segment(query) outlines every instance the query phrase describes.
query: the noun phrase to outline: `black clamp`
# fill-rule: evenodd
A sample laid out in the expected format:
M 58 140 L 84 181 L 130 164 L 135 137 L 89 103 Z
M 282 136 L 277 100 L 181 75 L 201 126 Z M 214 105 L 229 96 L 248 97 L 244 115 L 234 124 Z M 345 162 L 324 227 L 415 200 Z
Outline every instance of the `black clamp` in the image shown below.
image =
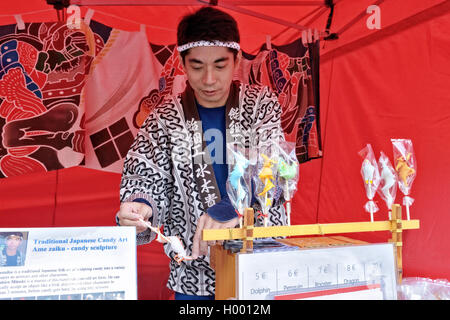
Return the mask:
M 49 5 L 53 5 L 54 9 L 59 10 L 61 10 L 70 6 L 70 0 L 46 0 L 47 4 Z
M 328 17 L 326 26 L 325 31 L 328 34 L 325 38 L 324 36 L 324 40 L 335 40 L 339 38 L 338 34 L 336 33 L 331 33 L 330 35 L 330 29 L 332 22 L 334 12 L 334 8 L 335 4 L 334 4 L 333 0 L 325 0 L 325 6 L 326 6 L 330 8 L 330 12 Z

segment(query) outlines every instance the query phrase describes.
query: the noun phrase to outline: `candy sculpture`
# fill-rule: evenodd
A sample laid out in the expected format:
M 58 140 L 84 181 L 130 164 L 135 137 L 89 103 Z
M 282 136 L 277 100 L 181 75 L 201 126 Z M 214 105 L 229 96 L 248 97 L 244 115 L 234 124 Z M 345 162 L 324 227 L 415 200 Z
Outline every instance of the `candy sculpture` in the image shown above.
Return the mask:
M 403 204 L 406 208 L 407 215 L 407 219 L 410 220 L 410 207 L 413 203 L 414 199 L 409 196 L 413 182 L 416 176 L 417 172 L 417 165 L 414 153 L 412 141 L 408 139 L 391 139 L 393 147 L 394 163 L 395 169 L 398 175 L 398 185 L 404 196 L 403 200 Z
M 395 200 L 397 189 L 397 180 L 398 180 L 396 172 L 390 162 L 388 157 L 382 152 L 380 152 L 380 157 L 378 161 L 378 165 L 380 170 L 381 170 L 380 175 L 381 179 L 380 186 L 377 191 L 381 197 L 385 202 L 388 209 L 389 215 L 389 219 L 391 219 L 391 209 L 393 204 Z
M 298 177 L 299 175 L 299 164 L 295 152 L 295 144 L 290 142 L 280 142 L 280 150 L 278 164 L 278 177 L 282 186 L 286 205 L 287 224 L 291 226 L 291 200 L 297 188 Z
M 234 144 L 228 144 L 227 146 L 230 159 L 229 168 L 229 176 L 226 185 L 228 195 L 233 206 L 238 214 L 239 218 L 240 227 L 242 227 L 244 209 L 250 207 L 249 187 L 247 181 L 250 179 L 246 177 L 250 161 L 244 156 L 244 152 Z
M 258 174 L 259 178 L 264 185 L 263 190 L 257 196 L 264 196 L 264 201 L 262 205 L 264 221 L 264 226 L 267 227 L 268 211 L 272 205 L 273 195 L 269 195 L 269 191 L 275 187 L 274 181 L 273 166 L 276 162 L 263 153 L 261 153 L 261 157 L 264 159 L 263 163 L 262 168 Z
M 175 236 L 167 236 L 163 235 L 163 234 L 159 228 L 152 226 L 150 222 L 147 222 L 141 219 L 139 220 L 146 225 L 149 229 L 157 234 L 157 238 L 156 240 L 161 243 L 168 243 L 176 254 L 174 258 L 175 261 L 180 265 L 182 261 L 189 260 L 193 260 L 193 258 L 192 257 L 187 255 L 186 251 L 179 237 Z
M 364 207 L 366 211 L 370 213 L 371 222 L 375 221 L 373 220 L 373 214 L 379 210 L 378 206 L 376 204 L 373 200 L 379 185 L 380 181 L 380 176 L 377 163 L 371 146 L 370 144 L 366 144 L 368 145 L 358 153 L 363 159 L 361 170 L 361 174 L 363 178 L 364 182 L 364 186 L 366 191 L 366 195 L 369 200 Z

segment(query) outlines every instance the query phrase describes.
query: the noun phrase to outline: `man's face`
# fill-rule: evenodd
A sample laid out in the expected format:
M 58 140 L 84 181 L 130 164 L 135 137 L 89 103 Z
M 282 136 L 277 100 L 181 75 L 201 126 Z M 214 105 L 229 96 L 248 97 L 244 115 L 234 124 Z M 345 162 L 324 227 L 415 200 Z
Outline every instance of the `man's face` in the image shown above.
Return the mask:
M 11 250 L 17 250 L 17 249 L 21 243 L 21 238 L 16 236 L 9 236 L 6 240 L 6 244 L 8 249 Z
M 231 83 L 233 79 L 233 75 L 239 65 L 240 55 L 235 59 L 233 53 L 225 47 L 197 47 L 190 49 L 185 58 L 183 66 L 189 82 L 194 91 L 198 103 L 203 106 L 209 108 L 219 107 L 225 105 L 228 97 Z

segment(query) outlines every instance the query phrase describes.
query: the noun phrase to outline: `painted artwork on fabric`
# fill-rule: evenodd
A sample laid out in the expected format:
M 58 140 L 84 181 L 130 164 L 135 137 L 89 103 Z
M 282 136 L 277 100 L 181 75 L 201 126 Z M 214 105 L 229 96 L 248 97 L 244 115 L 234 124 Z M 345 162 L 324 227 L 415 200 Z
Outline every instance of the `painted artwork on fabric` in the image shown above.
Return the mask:
M 81 24 L 81 29 L 69 29 L 65 24 L 57 22 L 41 23 L 27 23 L 24 30 L 18 30 L 16 25 L 0 26 L 0 178 L 77 166 L 120 173 L 128 150 L 137 132 L 153 108 L 162 102 L 164 96 L 183 92 L 186 86 L 186 77 L 174 45 L 159 45 L 148 43 L 145 33 L 120 31 L 92 20 L 89 25 Z M 256 55 L 243 53 L 243 60 L 236 79 L 247 84 L 268 85 L 277 95 L 282 108 L 281 120 L 286 140 L 296 142 L 297 157 L 301 163 L 321 156 L 318 77 L 319 49 L 318 42 L 305 49 L 299 39 L 290 44 L 266 50 L 264 45 Z M 124 73 L 124 60 L 127 67 Z
M 27 23 L 24 30 L 18 30 L 16 25 L 0 26 L 0 177 L 9 177 L 29 173 L 42 172 L 79 165 L 83 162 L 85 153 L 84 140 L 85 135 L 84 120 L 84 110 L 79 107 L 81 92 L 93 58 L 101 49 L 106 39 L 84 25 L 81 29 L 69 29 L 64 23 L 53 22 L 49 23 Z
M 109 37 L 100 54 L 96 55 L 91 65 L 89 76 L 84 87 L 81 104 L 85 108 L 86 141 L 85 160 L 84 167 L 98 170 L 121 173 L 123 169 L 123 161 L 140 127 L 136 125 L 136 117 L 142 122 L 148 114 L 141 115 L 138 110 L 139 102 L 149 92 L 158 88 L 158 79 L 161 72 L 161 66 L 153 56 L 145 33 L 137 31 L 127 31 L 112 29 Z M 95 27 L 92 20 L 90 26 Z
M 266 50 L 264 46 L 256 56 L 244 55 L 239 76 L 242 80 L 251 84 L 268 85 L 277 95 L 282 108 L 281 122 L 286 140 L 296 143 L 296 154 L 300 163 L 322 156 L 319 120 L 319 42 L 309 44 L 307 48 L 302 45 L 301 38 L 289 44 L 282 46 L 273 45 L 271 50 Z

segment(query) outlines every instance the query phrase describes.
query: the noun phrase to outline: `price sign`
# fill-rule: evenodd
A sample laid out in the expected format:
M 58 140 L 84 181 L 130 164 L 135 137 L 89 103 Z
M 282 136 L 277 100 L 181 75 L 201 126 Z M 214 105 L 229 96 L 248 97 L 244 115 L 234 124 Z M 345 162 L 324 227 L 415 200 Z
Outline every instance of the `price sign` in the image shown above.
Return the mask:
M 306 249 L 291 251 L 282 251 L 260 252 L 248 254 L 238 254 L 237 259 L 237 299 L 267 299 L 276 292 L 306 291 L 310 289 L 327 288 L 335 288 L 341 286 L 359 286 L 363 283 L 378 283 L 383 291 L 383 299 L 396 299 L 396 270 L 393 245 L 390 243 L 382 244 L 358 245 L 341 247 Z

